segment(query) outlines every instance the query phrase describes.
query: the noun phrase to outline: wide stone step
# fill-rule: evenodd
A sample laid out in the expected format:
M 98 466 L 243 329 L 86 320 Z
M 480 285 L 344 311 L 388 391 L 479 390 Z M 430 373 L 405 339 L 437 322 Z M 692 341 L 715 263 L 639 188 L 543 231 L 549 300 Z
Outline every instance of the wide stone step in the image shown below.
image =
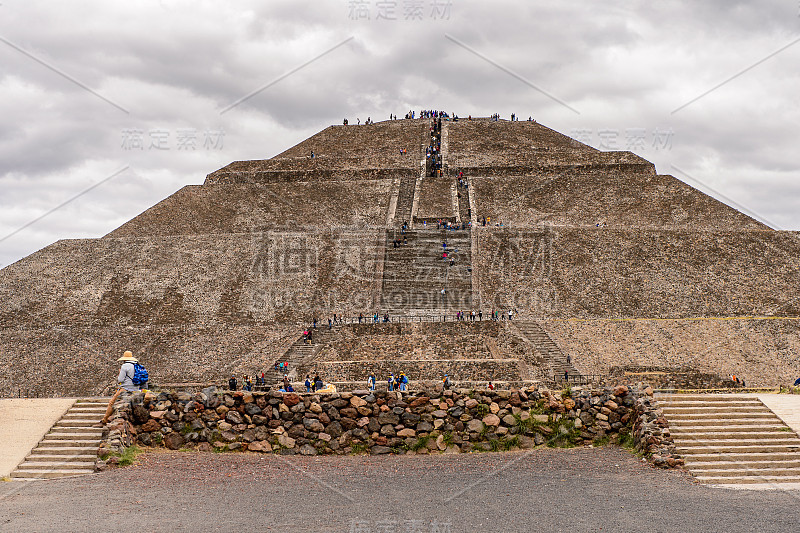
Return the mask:
M 77 419 L 61 420 L 54 425 L 54 427 L 90 427 L 98 422 L 99 418 L 97 419 Z
M 760 476 L 764 477 L 771 476 L 777 477 L 788 476 L 800 476 L 800 469 L 789 467 L 774 467 L 770 468 L 743 468 L 739 470 L 723 469 L 696 470 L 696 476 L 727 477 L 750 476 Z M 694 467 L 692 472 L 695 473 Z
M 50 438 L 49 436 L 45 436 L 40 443 L 40 446 L 47 447 L 80 447 L 99 446 L 101 442 L 101 438 L 93 439 L 85 439 L 87 438 L 62 440 L 55 438 Z
M 44 461 L 40 461 L 27 461 L 17 467 L 16 471 L 39 470 L 85 470 L 94 471 L 95 460 L 79 462 L 66 462 Z
M 741 444 L 723 445 L 718 442 L 700 443 L 696 445 L 688 446 L 676 443 L 676 448 L 679 453 L 688 455 L 691 454 L 707 454 L 712 452 L 723 453 L 733 453 L 746 454 L 757 453 L 780 452 L 800 452 L 800 443 L 786 444 L 751 444 L 745 445 Z
M 770 461 L 791 461 L 800 459 L 800 455 L 795 452 L 788 451 L 772 452 L 732 453 L 716 453 L 708 452 L 688 455 L 684 458 L 687 465 L 697 463 L 719 462 L 742 463 Z
M 96 453 L 90 454 L 76 454 L 72 455 L 62 454 L 35 453 L 31 452 L 26 458 L 26 460 L 51 463 L 78 462 L 94 462 L 97 458 Z
M 47 445 L 40 444 L 40 446 L 31 451 L 31 455 L 73 455 L 75 456 L 89 454 L 96 454 L 99 447 L 99 445 L 77 446 L 75 445 L 53 446 L 49 444 Z
M 755 425 L 747 424 L 739 424 L 735 425 L 721 424 L 714 425 L 708 424 L 702 424 L 694 426 L 690 425 L 670 425 L 670 430 L 673 435 L 696 432 L 712 432 L 716 431 L 732 433 L 746 433 L 751 432 L 770 433 L 774 432 L 779 433 L 787 433 L 792 434 L 792 431 L 786 426 L 776 422 L 771 424 L 767 423 L 763 423 Z
M 735 406 L 763 406 L 762 402 L 756 398 L 743 399 L 723 400 L 710 399 L 705 401 L 699 400 L 669 400 L 659 399 L 657 400 L 660 405 L 670 407 L 695 407 L 712 406 L 716 407 Z
M 706 446 L 712 447 L 721 446 L 729 446 L 733 445 L 752 446 L 762 444 L 773 446 L 775 445 L 800 446 L 800 439 L 796 436 L 785 436 L 775 439 L 764 440 L 761 437 L 752 439 L 744 437 L 726 438 L 696 439 L 692 439 L 676 438 L 676 445 L 689 447 Z
M 697 413 L 702 414 L 725 413 L 732 413 L 765 412 L 770 412 L 763 404 L 741 405 L 721 406 L 710 406 L 706 405 L 702 406 L 667 406 L 659 404 L 665 413 L 682 414 L 688 414 Z
M 775 420 L 779 418 L 769 410 L 765 412 L 735 413 L 700 413 L 672 414 L 664 413 L 668 421 L 677 420 L 675 421 L 696 420 Z
M 728 424 L 722 424 L 720 420 L 715 418 L 701 419 L 694 419 L 690 418 L 684 419 L 676 419 L 672 417 L 666 417 L 669 423 L 671 429 L 678 429 L 688 427 L 717 427 Z M 755 428 L 768 427 L 773 427 L 782 423 L 779 418 L 774 416 L 767 418 L 767 417 L 756 419 L 737 419 L 729 422 L 731 426 L 747 426 Z
M 800 457 L 794 459 L 767 461 L 697 461 L 687 462 L 687 465 L 691 464 L 691 468 L 692 472 L 704 472 L 718 470 L 734 471 L 743 470 L 754 470 L 775 468 L 782 469 L 797 469 L 800 474 Z
M 653 396 L 658 402 L 679 401 L 754 401 L 758 401 L 757 397 L 738 394 L 679 394 L 657 393 Z
M 98 434 L 102 433 L 102 428 L 82 426 L 77 427 L 54 427 L 48 434 L 61 433 L 88 434 Z
M 800 483 L 800 475 L 788 476 L 739 476 L 735 477 L 705 476 L 696 476 L 695 479 L 704 483 L 711 484 L 749 484 L 760 483 L 767 484 L 790 483 Z
M 45 435 L 43 441 L 56 440 L 88 441 L 101 440 L 102 436 L 102 429 L 96 429 L 96 431 L 92 433 L 57 432 L 51 432 Z
M 793 434 L 785 432 L 759 432 L 755 431 L 747 432 L 731 432 L 722 431 L 718 432 L 690 432 L 682 433 L 670 432 L 677 442 L 688 443 L 698 441 L 704 442 L 721 440 L 726 441 L 752 441 L 769 442 L 782 441 L 790 437 Z
M 709 409 L 700 409 L 674 410 L 662 408 L 664 415 L 668 417 L 672 417 L 680 419 L 684 419 L 694 417 L 702 418 L 719 417 L 744 417 L 751 416 L 756 419 L 768 416 L 776 416 L 770 410 L 763 408 L 745 408 L 732 410 L 730 409 L 719 410 Z
M 48 479 L 78 475 L 85 475 L 93 472 L 85 469 L 72 469 L 68 470 L 50 469 L 38 469 L 36 470 L 17 470 L 11 473 L 11 478 L 30 479 Z

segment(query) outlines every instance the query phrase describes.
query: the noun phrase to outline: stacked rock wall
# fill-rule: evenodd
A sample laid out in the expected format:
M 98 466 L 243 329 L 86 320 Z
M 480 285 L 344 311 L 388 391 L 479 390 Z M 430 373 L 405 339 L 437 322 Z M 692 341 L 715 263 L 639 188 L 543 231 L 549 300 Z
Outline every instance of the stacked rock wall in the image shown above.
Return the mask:
M 461 452 L 532 448 L 538 445 L 572 446 L 631 435 L 638 449 L 663 466 L 680 465 L 666 422 L 651 396 L 652 390 L 622 385 L 612 389 L 576 391 L 570 395 L 543 390 L 513 391 L 433 391 L 410 394 L 366 391 L 326 395 L 285 393 L 217 393 L 211 388 L 195 394 L 186 393 L 134 394 L 118 403 L 107 440 L 100 453 L 117 450 L 129 441 L 148 446 L 163 445 L 172 449 L 187 448 L 273 452 L 284 454 L 346 454 L 367 451 L 372 454 L 399 453 Z

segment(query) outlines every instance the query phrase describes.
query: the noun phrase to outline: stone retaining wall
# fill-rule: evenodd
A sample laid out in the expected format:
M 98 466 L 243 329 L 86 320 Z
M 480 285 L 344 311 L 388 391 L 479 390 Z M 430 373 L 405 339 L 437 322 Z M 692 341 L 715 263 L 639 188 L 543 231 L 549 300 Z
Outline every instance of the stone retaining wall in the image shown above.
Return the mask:
M 436 390 L 411 394 L 359 391 L 338 394 L 254 393 L 241 392 L 219 393 L 212 387 L 197 393 L 136 393 L 118 401 L 101 454 L 118 451 L 130 443 L 174 449 L 193 448 L 201 450 L 245 450 L 264 453 L 315 455 L 368 452 L 372 454 L 488 451 L 532 448 L 540 445 L 569 446 L 595 443 L 609 439 L 628 439 L 657 466 L 680 466 L 683 462 L 676 454 L 667 423 L 652 397 L 652 390 L 623 385 L 599 390 L 576 390 L 570 395 L 543 389 L 490 391 Z

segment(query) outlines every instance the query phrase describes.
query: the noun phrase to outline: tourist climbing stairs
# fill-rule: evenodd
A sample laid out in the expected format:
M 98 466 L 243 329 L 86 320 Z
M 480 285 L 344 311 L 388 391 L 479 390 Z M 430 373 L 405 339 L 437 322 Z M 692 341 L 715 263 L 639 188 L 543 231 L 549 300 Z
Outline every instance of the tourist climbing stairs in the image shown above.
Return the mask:
M 530 343 L 536 352 L 543 358 L 550 369 L 550 374 L 554 383 L 567 382 L 577 384 L 584 384 L 586 380 L 567 358 L 567 357 L 537 321 L 521 321 L 517 320 L 512 322 L 526 341 Z
M 104 416 L 109 398 L 84 398 L 77 400 L 57 422 L 25 459 L 11 474 L 12 479 L 34 479 L 55 478 L 94 473 L 98 449 L 101 443 L 103 429 L 95 426 Z
M 403 235 L 388 231 L 383 274 L 381 301 L 381 310 L 395 314 L 437 313 L 461 310 L 467 312 L 471 309 L 472 301 L 471 260 L 471 239 L 468 231 L 453 231 L 441 229 L 409 230 Z M 397 238 L 402 242 L 404 236 L 407 242 L 394 248 L 392 241 Z M 448 255 L 447 260 L 441 256 L 445 250 Z
M 687 468 L 698 481 L 712 484 L 793 483 L 800 482 L 800 437 L 754 395 L 704 394 L 656 394 L 655 398 L 662 408 L 679 453 L 683 456 Z

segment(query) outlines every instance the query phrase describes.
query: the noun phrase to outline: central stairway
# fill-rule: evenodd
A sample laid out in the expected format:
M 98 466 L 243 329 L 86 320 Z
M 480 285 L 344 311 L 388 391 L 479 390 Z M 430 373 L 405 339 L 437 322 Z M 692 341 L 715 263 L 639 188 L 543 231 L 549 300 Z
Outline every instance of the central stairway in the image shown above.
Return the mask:
M 387 246 L 385 254 L 381 299 L 381 309 L 397 313 L 410 312 L 437 313 L 460 310 L 470 311 L 472 303 L 471 253 L 471 241 L 469 231 L 455 231 L 431 229 L 408 230 L 404 235 L 399 232 L 387 232 Z M 395 238 L 402 241 L 405 236 L 407 243 L 395 248 L 392 243 Z M 447 259 L 441 258 L 444 250 L 449 254 Z M 450 266 L 451 257 L 455 263 Z M 443 247 L 445 241 L 448 247 Z M 445 294 L 440 293 L 445 288 Z
M 663 410 L 679 453 L 684 457 L 686 466 L 698 481 L 713 484 L 800 483 L 800 438 L 755 396 L 710 394 L 656 394 L 655 398 Z
M 63 477 L 94 473 L 98 449 L 101 443 L 103 429 L 92 426 L 101 420 L 106 410 L 109 398 L 86 398 L 77 400 L 73 405 L 51 429 L 18 467 L 12 472 L 10 477 L 16 479 L 38 479 Z

